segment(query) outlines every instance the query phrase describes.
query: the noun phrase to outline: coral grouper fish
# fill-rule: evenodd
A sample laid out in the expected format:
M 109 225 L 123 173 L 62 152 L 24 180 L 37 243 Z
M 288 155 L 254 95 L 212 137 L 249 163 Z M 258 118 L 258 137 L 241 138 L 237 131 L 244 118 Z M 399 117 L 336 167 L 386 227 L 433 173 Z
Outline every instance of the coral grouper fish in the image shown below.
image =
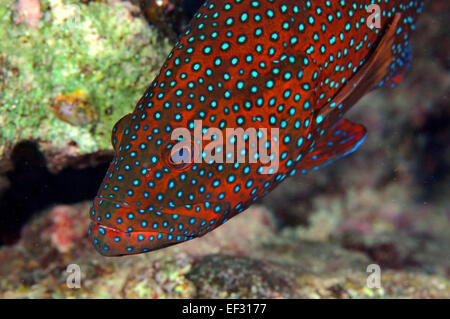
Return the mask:
M 423 2 L 411 0 L 210 0 L 205 2 L 171 52 L 158 75 L 137 104 L 135 110 L 118 121 L 113 129 L 112 143 L 116 153 L 90 211 L 91 223 L 89 233 L 93 245 L 102 255 L 113 256 L 147 252 L 202 236 L 225 222 L 268 193 L 287 177 L 313 170 L 353 151 L 361 144 L 366 134 L 364 127 L 343 118 L 344 113 L 364 95 L 377 86 L 397 84 L 410 61 L 410 33 L 423 6 Z M 208 141 L 215 144 L 214 151 L 228 158 L 230 154 L 219 146 L 227 128 L 258 129 L 257 139 L 266 141 L 253 155 L 256 160 L 264 148 L 276 164 L 268 171 L 263 171 L 269 164 L 251 160 L 250 156 L 244 161 L 197 160 L 205 156 Z M 232 136 L 229 141 L 239 154 L 250 154 L 251 138 L 246 134 Z M 183 127 L 193 138 L 173 138 L 172 132 Z M 239 149 L 238 138 L 249 142 Z M 200 122 L 201 138 L 194 137 Z M 184 146 L 174 149 L 182 141 Z M 208 136 L 213 127 L 215 133 Z

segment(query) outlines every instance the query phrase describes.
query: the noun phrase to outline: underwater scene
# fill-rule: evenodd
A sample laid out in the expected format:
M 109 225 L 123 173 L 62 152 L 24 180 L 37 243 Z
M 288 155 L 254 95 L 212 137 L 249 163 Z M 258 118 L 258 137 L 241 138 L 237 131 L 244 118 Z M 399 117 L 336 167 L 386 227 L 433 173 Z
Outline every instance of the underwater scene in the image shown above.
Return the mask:
M 285 299 L 450 298 L 450 59 L 449 0 L 78 0 L 0 0 L 0 299 L 126 298 L 153 299 L 242 298 Z

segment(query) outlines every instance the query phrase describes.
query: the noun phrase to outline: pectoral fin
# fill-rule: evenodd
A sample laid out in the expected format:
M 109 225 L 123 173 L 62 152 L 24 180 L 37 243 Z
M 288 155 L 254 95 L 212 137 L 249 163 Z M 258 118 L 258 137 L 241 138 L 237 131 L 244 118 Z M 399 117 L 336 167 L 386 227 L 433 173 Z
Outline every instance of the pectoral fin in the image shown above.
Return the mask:
M 360 146 L 366 136 L 366 129 L 361 125 L 353 123 L 346 119 L 343 119 L 332 128 L 321 136 L 317 143 L 313 144 L 308 154 L 299 163 L 298 170 L 303 173 L 311 169 L 317 169 L 353 152 Z

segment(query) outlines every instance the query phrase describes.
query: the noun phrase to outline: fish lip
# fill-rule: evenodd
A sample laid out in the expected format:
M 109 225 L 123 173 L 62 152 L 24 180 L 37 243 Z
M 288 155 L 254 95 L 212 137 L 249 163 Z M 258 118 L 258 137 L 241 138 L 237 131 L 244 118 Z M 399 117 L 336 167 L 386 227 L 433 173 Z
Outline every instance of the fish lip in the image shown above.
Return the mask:
M 132 208 L 127 203 L 112 199 L 103 197 L 96 196 L 94 200 L 93 199 L 93 204 L 90 210 L 89 215 L 89 216 L 91 220 L 91 226 L 96 226 L 104 228 L 112 231 L 119 232 L 124 234 L 127 233 L 126 231 L 121 229 L 114 226 L 110 223 L 102 219 L 102 221 L 97 220 L 95 216 L 91 214 L 92 210 L 96 211 L 99 207 L 99 203 L 100 201 L 107 202 L 114 204 L 126 205 L 128 207 Z
M 96 221 L 92 221 L 91 224 L 91 226 L 100 227 L 105 229 L 111 231 L 124 234 L 127 233 L 132 233 L 130 232 L 126 232 L 115 227 L 111 226 L 109 226 L 100 222 Z

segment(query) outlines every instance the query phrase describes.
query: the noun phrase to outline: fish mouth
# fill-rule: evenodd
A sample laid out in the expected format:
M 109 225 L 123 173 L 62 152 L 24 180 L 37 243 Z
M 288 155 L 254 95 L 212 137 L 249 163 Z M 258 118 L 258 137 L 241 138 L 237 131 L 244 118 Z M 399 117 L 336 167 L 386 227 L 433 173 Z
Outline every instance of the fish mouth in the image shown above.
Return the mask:
M 215 203 L 207 202 L 168 208 L 164 207 L 158 210 L 143 210 L 127 203 L 102 197 L 95 197 L 90 213 L 91 223 L 89 227 L 89 238 L 98 252 L 106 256 L 116 256 L 141 253 L 162 248 L 198 237 L 202 236 L 223 223 L 226 219 L 231 217 L 228 202 Z M 214 207 L 219 206 L 224 208 L 225 213 L 219 214 L 214 211 Z
M 190 224 L 195 224 L 199 221 L 203 222 L 205 221 L 214 224 L 224 217 L 230 218 L 230 202 L 212 202 L 208 201 L 185 205 L 181 205 L 170 207 L 161 207 L 157 209 L 150 210 L 135 206 L 126 202 L 97 196 L 94 200 L 90 212 L 90 217 L 93 222 L 99 225 L 119 232 L 128 233 L 135 231 L 148 231 L 148 220 L 162 221 L 165 217 L 178 222 L 187 222 L 188 218 Z M 170 228 L 160 230 L 164 233 L 171 233 Z M 220 213 L 213 211 L 219 207 L 224 210 Z M 123 222 L 117 223 L 118 218 Z M 147 224 L 141 223 L 147 221 Z M 130 228 L 129 225 L 135 225 Z
M 116 257 L 126 255 L 143 253 L 156 250 L 185 241 L 195 238 L 190 236 L 178 236 L 176 237 L 169 235 L 156 232 L 146 231 L 141 231 L 125 232 L 114 227 L 110 227 L 98 222 L 91 222 L 88 232 L 90 241 L 96 250 L 102 255 L 108 257 Z

